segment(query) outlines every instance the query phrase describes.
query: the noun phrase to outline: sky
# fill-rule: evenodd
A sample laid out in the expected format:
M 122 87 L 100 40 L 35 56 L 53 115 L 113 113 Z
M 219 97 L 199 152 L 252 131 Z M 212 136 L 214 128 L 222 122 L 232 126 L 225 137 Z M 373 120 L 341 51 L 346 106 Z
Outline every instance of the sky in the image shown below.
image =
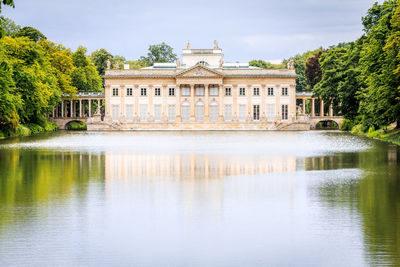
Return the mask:
M 14 0 L 15 8 L 7 7 L 3 8 L 2 15 L 10 18 L 22 26 L 31 26 L 37 28 L 50 40 L 64 45 L 74 50 L 81 44 L 91 52 L 102 47 L 114 55 L 121 55 L 131 61 L 146 55 L 149 45 L 164 42 L 172 46 L 178 57 L 189 39 L 192 48 L 212 48 L 214 40 L 218 41 L 219 45 L 223 50 L 225 62 L 236 61 L 246 62 L 255 59 L 261 59 L 271 61 L 288 58 L 296 54 L 321 47 L 325 47 L 345 41 L 355 41 L 362 33 L 361 19 L 376 0 L 204 0 L 198 1 L 184 0 L 110 0 Z

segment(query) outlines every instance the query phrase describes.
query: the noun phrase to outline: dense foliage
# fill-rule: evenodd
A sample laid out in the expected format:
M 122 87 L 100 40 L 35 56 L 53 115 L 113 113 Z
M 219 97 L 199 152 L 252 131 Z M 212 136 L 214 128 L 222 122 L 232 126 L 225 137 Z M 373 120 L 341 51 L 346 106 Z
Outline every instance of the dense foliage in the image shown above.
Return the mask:
M 251 66 L 253 66 L 265 69 L 279 69 L 287 67 L 284 65 L 286 64 L 274 64 L 270 62 L 262 60 L 253 60 L 249 62 L 250 67 Z
M 0 132 L 4 135 L 10 135 L 40 132 L 39 129 L 50 130 L 54 129 L 46 120 L 46 114 L 50 114 L 55 106 L 60 100 L 61 95 L 65 94 L 73 96 L 78 91 L 96 91 L 101 90 L 101 79 L 94 64 L 86 57 L 86 48 L 80 47 L 74 53 L 63 46 L 47 40 L 45 36 L 37 30 L 31 27 L 20 28 L 11 21 L 7 19 L 5 24 L 13 26 L 6 27 L 6 35 L 0 39 Z

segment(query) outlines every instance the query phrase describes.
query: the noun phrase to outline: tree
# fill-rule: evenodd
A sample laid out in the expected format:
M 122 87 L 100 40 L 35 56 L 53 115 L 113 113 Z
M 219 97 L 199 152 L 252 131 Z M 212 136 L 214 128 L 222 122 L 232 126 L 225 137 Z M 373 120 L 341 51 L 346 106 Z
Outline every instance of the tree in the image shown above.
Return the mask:
M 320 56 L 321 58 L 322 52 L 323 51 L 319 51 L 317 54 L 309 58 L 306 63 L 305 74 L 306 79 L 307 83 L 309 89 L 312 90 L 317 83 L 321 80 L 322 73 L 321 71 L 321 67 L 319 61 Z
M 126 61 L 126 64 L 127 62 L 130 66 L 130 69 L 138 69 L 142 68 L 147 67 L 149 66 L 147 62 L 140 60 L 136 60 L 132 61 Z
M 15 35 L 17 37 L 27 37 L 32 40 L 32 41 L 37 42 L 40 40 L 46 40 L 47 38 L 38 30 L 32 27 L 24 27 L 18 31 Z
M 1 16 L 0 19 L 0 27 L 4 32 L 4 36 L 13 37 L 17 34 L 16 33 L 22 28 L 20 26 L 15 24 L 11 19 Z
M 253 66 L 265 69 L 280 69 L 285 68 L 285 64 L 273 64 L 269 62 L 267 62 L 263 60 L 253 60 L 249 62 L 250 67 L 251 66 Z
M 384 1 L 381 5 L 376 4 L 368 11 L 367 16 L 363 18 L 364 31 L 366 32 L 365 39 L 361 53 L 362 57 L 360 61 L 361 78 L 366 85 L 359 93 L 360 101 L 360 113 L 362 116 L 362 123 L 368 127 L 372 126 L 376 128 L 384 127 L 396 121 L 399 128 L 400 110 L 400 93 L 399 89 L 400 83 L 400 76 L 396 71 L 399 65 L 400 58 L 398 57 L 399 45 L 399 32 L 400 28 L 398 23 L 399 19 L 399 1 Z
M 104 75 L 107 67 L 107 61 L 110 60 L 110 63 L 113 57 L 112 56 L 106 49 L 102 48 L 92 52 L 90 59 L 95 65 L 99 74 L 102 75 Z
M 14 5 L 14 1 L 12 0 L 0 0 L 0 14 L 2 10 L 2 5 L 6 5 L 10 6 L 14 8 L 15 7 Z M 4 24 L 5 18 L 2 16 L 0 16 L 0 37 L 1 39 L 4 35 L 5 37 L 5 31 L 3 27 L 3 22 Z
M 152 65 L 157 62 L 162 63 L 169 62 L 173 62 L 177 59 L 177 55 L 173 53 L 173 48 L 163 42 L 163 43 L 155 45 L 150 45 L 148 50 L 149 50 L 147 57 L 143 57 L 143 56 L 139 59 L 142 61 L 147 62 L 148 65 Z
M 86 55 L 87 50 L 84 46 L 79 46 L 76 51 L 72 54 L 72 58 L 75 68 L 71 73 L 72 85 L 78 89 L 78 91 L 85 92 L 96 92 L 101 90 L 102 84 L 102 80 L 95 66 Z

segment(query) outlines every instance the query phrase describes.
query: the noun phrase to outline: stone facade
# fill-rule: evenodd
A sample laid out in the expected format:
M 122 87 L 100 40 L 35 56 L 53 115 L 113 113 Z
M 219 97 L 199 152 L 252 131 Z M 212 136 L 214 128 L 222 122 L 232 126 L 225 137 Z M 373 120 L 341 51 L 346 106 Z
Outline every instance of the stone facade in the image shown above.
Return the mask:
M 262 69 L 250 66 L 246 63 L 224 63 L 222 51 L 215 42 L 213 49 L 191 49 L 189 43 L 183 51 L 182 60 L 175 63 L 157 63 L 151 67 L 134 70 L 117 70 L 107 69 L 104 76 L 105 82 L 105 124 L 101 127 L 116 126 L 120 129 L 272 129 L 280 125 L 290 124 L 296 122 L 296 101 L 295 80 L 297 76 L 293 68 L 283 69 Z

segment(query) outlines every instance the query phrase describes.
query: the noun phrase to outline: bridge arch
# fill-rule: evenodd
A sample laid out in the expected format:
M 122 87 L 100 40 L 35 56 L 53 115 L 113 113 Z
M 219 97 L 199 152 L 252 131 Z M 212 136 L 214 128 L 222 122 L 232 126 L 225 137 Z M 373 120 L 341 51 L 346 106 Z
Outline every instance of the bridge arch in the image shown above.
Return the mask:
M 339 118 L 318 118 L 320 119 L 316 119 L 312 120 L 311 125 L 313 129 L 317 129 L 317 125 L 321 123 L 325 123 L 328 124 L 333 122 L 335 124 L 328 128 L 335 128 L 339 129 L 341 122 L 342 124 L 343 119 Z
M 87 128 L 87 121 L 82 119 L 72 119 L 66 122 L 65 123 L 63 129 L 68 130 L 86 130 Z

